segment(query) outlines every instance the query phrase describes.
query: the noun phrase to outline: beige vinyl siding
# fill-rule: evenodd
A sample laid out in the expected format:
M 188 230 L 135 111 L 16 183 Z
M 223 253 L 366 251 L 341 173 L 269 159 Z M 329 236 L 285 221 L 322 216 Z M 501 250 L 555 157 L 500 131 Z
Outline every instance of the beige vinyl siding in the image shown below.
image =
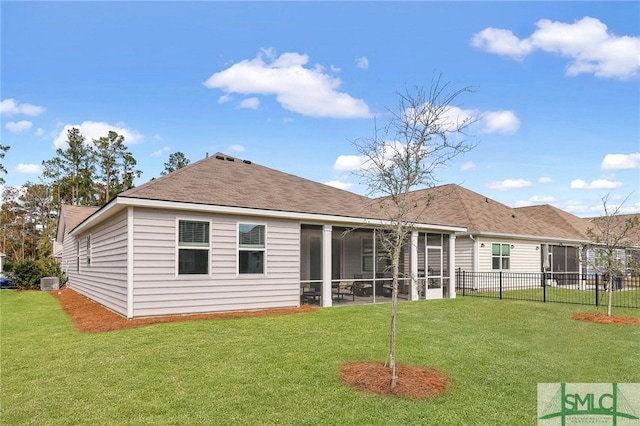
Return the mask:
M 71 261 L 66 265 L 69 279 L 68 285 L 76 291 L 120 314 L 127 316 L 127 215 L 124 211 L 96 227 L 73 237 L 65 236 L 65 259 L 69 253 Z M 86 263 L 87 235 L 91 235 L 91 264 Z M 76 241 L 80 241 L 80 272 L 76 273 Z
M 65 233 L 63 240 L 63 247 L 62 262 L 61 266 L 64 273 L 65 272 L 68 282 L 72 282 L 76 276 L 76 240 L 72 237 Z
M 478 241 L 485 244 L 483 248 L 479 243 L 478 250 L 479 272 L 498 272 L 492 269 L 492 243 L 508 244 L 513 247 L 510 250 L 510 268 L 503 272 L 522 273 L 535 273 L 541 271 L 541 257 L 539 249 L 540 243 L 537 241 L 517 240 L 513 239 L 497 238 L 493 239 L 485 237 Z
M 158 211 L 147 209 L 136 209 L 134 215 L 134 280 L 133 317 L 145 316 L 210 312 L 299 306 L 299 256 L 300 226 L 298 222 L 249 218 L 171 211 Z M 177 223 L 179 219 L 210 221 L 210 275 L 177 275 Z M 266 224 L 266 243 L 265 274 L 255 275 L 241 275 L 237 274 L 238 246 L 238 223 Z
M 469 272 L 473 272 L 473 268 L 474 242 L 471 238 L 467 237 L 457 237 L 455 240 L 455 268 L 464 271 Z

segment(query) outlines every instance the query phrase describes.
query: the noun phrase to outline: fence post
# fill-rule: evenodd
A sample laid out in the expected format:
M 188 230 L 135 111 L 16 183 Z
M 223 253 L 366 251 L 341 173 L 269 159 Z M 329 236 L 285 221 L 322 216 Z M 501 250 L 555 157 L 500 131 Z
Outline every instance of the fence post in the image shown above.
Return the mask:
M 547 271 L 543 272 L 543 303 L 546 303 L 546 297 L 547 279 Z
M 460 279 L 460 275 L 462 275 L 461 282 L 462 280 L 462 289 L 463 297 L 465 296 L 466 292 L 466 284 L 465 275 L 465 271 L 462 271 L 461 268 L 458 268 L 458 279 Z
M 598 293 L 599 281 L 599 276 L 596 272 L 595 277 L 595 306 L 598 307 L 599 305 L 599 297 Z
M 499 288 L 500 300 L 502 300 L 502 271 L 500 271 L 499 274 Z

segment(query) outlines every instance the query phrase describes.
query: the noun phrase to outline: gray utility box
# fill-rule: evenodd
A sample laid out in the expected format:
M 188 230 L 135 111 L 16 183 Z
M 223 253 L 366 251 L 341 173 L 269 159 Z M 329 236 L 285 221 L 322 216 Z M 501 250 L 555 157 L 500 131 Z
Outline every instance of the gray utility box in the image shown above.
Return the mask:
M 46 291 L 57 290 L 59 289 L 59 278 L 57 277 L 43 277 L 40 281 L 40 286 L 42 291 Z

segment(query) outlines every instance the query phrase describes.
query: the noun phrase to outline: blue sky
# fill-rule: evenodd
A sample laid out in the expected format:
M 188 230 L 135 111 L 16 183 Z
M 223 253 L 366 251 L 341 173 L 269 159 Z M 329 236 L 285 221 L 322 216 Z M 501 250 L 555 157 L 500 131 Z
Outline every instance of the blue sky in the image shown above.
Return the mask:
M 353 173 L 360 163 L 352 141 L 373 136 L 375 118 L 380 125 L 388 118 L 387 109 L 397 106 L 398 93 L 415 86 L 429 87 L 434 75 L 440 74 L 454 89 L 472 86 L 474 91 L 456 99 L 461 113 L 478 120 L 470 140 L 478 146 L 437 173 L 440 183 L 456 183 L 513 207 L 548 203 L 580 216 L 600 215 L 604 195 L 614 204 L 629 196 L 624 212 L 640 212 L 640 2 L 82 2 L 1 2 L 1 144 L 12 146 L 3 160 L 7 187 L 38 181 L 43 160 L 53 159 L 56 147 L 63 147 L 68 127 L 79 127 L 88 140 L 105 135 L 109 129 L 123 134 L 143 173 L 137 185 L 159 176 L 170 153 L 181 151 L 193 162 L 219 151 L 296 175 L 363 194 L 367 192 Z

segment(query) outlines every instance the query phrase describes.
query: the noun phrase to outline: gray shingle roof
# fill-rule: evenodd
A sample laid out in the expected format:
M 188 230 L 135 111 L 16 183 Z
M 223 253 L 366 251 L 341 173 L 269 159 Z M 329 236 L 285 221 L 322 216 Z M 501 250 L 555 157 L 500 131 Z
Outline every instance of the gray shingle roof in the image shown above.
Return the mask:
M 167 201 L 290 212 L 332 215 L 347 217 L 370 218 L 380 218 L 373 213 L 373 201 L 366 197 L 239 159 L 219 153 L 215 155 L 191 164 L 174 172 L 119 194 L 118 197 Z
M 586 235 L 578 225 L 582 219 L 548 206 L 555 211 L 547 216 L 538 216 L 537 211 L 546 213 L 548 208 L 527 210 L 522 208 L 512 208 L 487 197 L 454 184 L 448 184 L 432 188 L 416 191 L 413 195 L 415 202 L 426 206 L 419 220 L 435 224 L 446 224 L 466 227 L 468 232 L 557 238 L 575 241 L 582 241 L 586 239 Z M 569 221 L 568 216 L 574 217 Z M 570 221 L 571 226 L 567 225 Z
M 82 222 L 94 213 L 100 208 L 96 206 L 80 206 L 62 205 L 62 213 L 63 221 L 65 229 L 63 231 L 67 233 L 72 230 Z

